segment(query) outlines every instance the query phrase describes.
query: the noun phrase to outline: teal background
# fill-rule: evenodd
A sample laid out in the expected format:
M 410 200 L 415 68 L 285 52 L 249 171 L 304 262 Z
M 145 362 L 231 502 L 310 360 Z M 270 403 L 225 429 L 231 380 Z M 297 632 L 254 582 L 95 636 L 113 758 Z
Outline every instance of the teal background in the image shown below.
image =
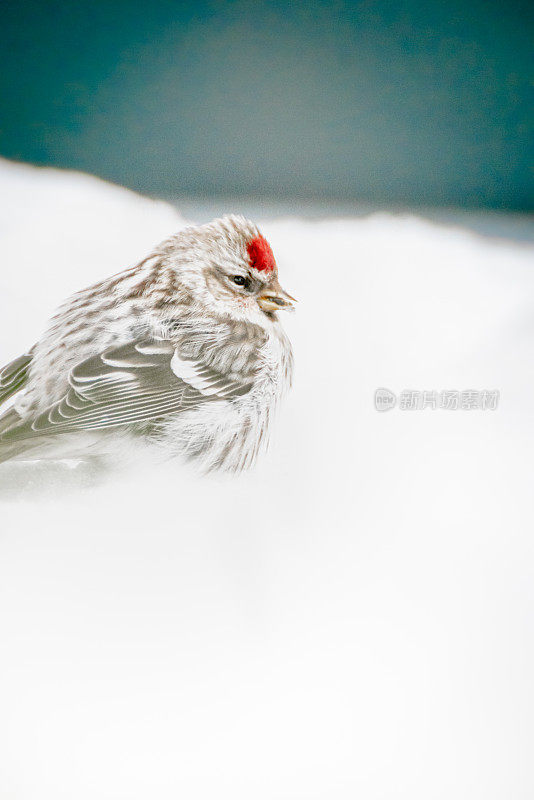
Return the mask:
M 237 196 L 298 200 L 351 200 L 390 206 L 398 205 L 529 210 L 534 206 L 533 138 L 533 62 L 534 4 L 527 2 L 432 0 L 282 3 L 222 2 L 49 2 L 9 2 L 1 3 L 0 91 L 1 95 L 0 154 L 13 159 L 84 170 L 157 196 Z

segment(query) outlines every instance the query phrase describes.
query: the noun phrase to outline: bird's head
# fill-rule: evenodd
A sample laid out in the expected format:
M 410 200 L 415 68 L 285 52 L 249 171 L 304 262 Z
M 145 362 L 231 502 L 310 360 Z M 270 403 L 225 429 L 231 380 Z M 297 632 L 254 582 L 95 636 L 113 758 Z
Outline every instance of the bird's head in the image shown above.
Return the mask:
M 276 262 L 270 245 L 253 223 L 240 216 L 226 216 L 203 226 L 183 229 L 174 239 L 176 250 L 176 266 L 182 282 L 190 292 L 195 303 L 207 312 L 231 318 L 264 324 L 274 319 L 277 311 L 293 309 L 295 300 L 280 286 Z

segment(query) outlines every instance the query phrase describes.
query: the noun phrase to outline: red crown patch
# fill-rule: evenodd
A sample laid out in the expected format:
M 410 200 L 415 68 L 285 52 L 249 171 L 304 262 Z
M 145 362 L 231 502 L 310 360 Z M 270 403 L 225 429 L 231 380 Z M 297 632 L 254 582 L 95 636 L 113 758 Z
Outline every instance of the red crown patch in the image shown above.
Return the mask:
M 262 235 L 258 235 L 247 244 L 247 251 L 249 258 L 250 266 L 259 271 L 272 271 L 276 269 L 276 264 L 273 252 L 268 242 Z

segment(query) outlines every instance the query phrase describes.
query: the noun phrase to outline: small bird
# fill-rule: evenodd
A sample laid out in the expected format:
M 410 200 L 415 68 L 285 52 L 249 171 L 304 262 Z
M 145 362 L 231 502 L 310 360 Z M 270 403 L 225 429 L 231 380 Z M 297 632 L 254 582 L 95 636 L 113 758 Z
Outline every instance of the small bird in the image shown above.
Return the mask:
M 141 443 L 156 447 L 165 456 L 179 455 L 196 460 L 203 472 L 218 468 L 237 472 L 252 465 L 259 451 L 267 444 L 274 410 L 291 382 L 293 364 L 292 347 L 277 317 L 277 311 L 293 308 L 295 300 L 280 287 L 275 259 L 270 245 L 253 223 L 240 216 L 227 216 L 202 226 L 188 227 L 163 242 L 136 266 L 73 295 L 61 305 L 42 338 L 27 352 L 0 371 L 0 406 L 11 397 L 10 406 L 0 417 L 0 461 L 16 458 L 25 460 L 92 457 L 111 463 L 128 444 Z

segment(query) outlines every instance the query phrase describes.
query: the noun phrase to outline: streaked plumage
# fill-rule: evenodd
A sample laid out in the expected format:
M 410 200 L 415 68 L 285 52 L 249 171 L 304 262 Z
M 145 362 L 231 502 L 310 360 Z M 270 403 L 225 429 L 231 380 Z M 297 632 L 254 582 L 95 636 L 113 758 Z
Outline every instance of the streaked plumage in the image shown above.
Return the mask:
M 74 295 L 62 305 L 42 339 L 27 353 L 6 366 L 0 374 L 0 404 L 15 394 L 15 404 L 0 417 L 0 459 L 21 458 L 104 456 L 113 461 L 123 443 L 143 441 L 159 448 L 163 453 L 197 458 L 203 468 L 241 469 L 251 465 L 262 445 L 266 444 L 275 406 L 292 379 L 292 350 L 273 309 L 291 305 L 291 298 L 279 287 L 273 253 L 255 226 L 241 217 L 228 217 L 198 228 L 187 228 L 162 244 L 137 266 Z

